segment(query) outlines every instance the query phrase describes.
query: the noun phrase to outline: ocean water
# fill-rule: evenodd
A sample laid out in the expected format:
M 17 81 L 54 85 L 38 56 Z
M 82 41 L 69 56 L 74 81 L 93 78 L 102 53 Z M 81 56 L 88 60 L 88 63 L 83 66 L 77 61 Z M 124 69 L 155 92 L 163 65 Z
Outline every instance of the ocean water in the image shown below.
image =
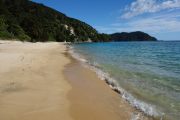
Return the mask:
M 121 42 L 117 43 L 111 42 L 113 43 L 89 43 L 73 44 L 71 51 L 72 55 L 78 59 L 83 63 L 88 65 L 91 69 L 95 70 L 101 79 L 106 81 L 112 88 L 121 93 L 120 95 L 125 99 L 133 106 L 140 110 L 146 114 L 153 116 L 159 119 L 165 119 L 180 120 L 180 42 Z

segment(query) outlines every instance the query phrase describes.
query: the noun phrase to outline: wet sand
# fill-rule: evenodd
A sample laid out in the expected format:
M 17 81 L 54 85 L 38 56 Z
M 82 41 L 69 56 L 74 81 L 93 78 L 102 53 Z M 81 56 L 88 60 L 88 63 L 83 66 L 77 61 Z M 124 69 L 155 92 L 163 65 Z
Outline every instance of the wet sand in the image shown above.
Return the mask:
M 74 59 L 69 55 L 66 55 L 73 61 L 68 65 L 66 66 L 65 73 L 66 78 L 69 82 L 72 87 L 68 95 L 69 99 L 71 102 L 70 112 L 72 116 L 75 120 L 129 120 L 134 119 L 141 120 L 145 120 L 149 119 L 130 105 L 128 102 L 121 98 L 119 94 L 118 94 L 114 91 L 103 81 L 98 78 L 95 72 L 90 70 L 91 69 L 86 68 L 78 61 Z
M 65 53 L 66 47 L 61 43 L 26 43 L 16 42 L 0 41 L 0 87 L 0 120 L 72 120 L 71 116 L 69 113 L 70 102 L 67 98 L 67 94 L 71 87 L 64 78 L 63 72 L 64 66 L 71 61 L 63 55 L 64 51 Z

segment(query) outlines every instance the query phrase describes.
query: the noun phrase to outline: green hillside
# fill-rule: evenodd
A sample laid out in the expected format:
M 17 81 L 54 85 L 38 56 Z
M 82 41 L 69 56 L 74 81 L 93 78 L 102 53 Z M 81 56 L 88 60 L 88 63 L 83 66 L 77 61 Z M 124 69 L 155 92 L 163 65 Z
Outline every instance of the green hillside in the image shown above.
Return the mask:
M 135 31 L 137 32 L 133 32 L 127 33 L 128 32 L 117 33 L 111 34 L 111 41 L 119 42 L 124 41 L 156 41 L 158 40 L 154 37 L 153 37 L 146 33 L 139 31 Z
M 76 19 L 68 17 L 64 14 L 41 4 L 35 3 L 31 1 L 25 0 L 0 0 L 0 38 L 3 39 L 11 39 L 13 38 L 23 40 L 31 41 L 33 42 L 40 41 L 44 42 L 45 41 L 56 41 L 61 42 L 66 40 L 71 42 L 78 41 L 78 42 L 85 41 L 91 41 L 95 42 L 100 41 L 107 41 L 109 40 L 109 36 L 104 34 L 99 34 L 94 28 L 87 24 Z

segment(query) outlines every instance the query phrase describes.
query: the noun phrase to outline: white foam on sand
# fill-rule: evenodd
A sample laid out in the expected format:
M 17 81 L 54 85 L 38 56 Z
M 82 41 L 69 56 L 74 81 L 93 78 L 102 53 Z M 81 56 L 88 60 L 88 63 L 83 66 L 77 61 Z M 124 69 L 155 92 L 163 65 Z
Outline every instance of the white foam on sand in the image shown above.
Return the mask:
M 92 70 L 96 72 L 96 73 L 100 79 L 105 81 L 111 88 L 112 89 L 121 95 L 121 97 L 127 101 L 134 107 L 138 110 L 139 110 L 145 114 L 149 116 L 156 117 L 160 118 L 159 117 L 163 116 L 163 113 L 162 113 L 156 109 L 156 106 L 154 105 L 149 104 L 140 100 L 139 100 L 133 96 L 133 95 L 129 93 L 121 87 L 120 86 L 117 82 L 116 80 L 111 77 L 110 76 L 109 74 L 101 70 L 98 64 L 99 63 L 91 63 L 87 60 L 81 55 L 75 52 L 73 47 L 71 46 L 69 50 L 69 52 L 73 58 L 77 59 L 79 61 L 83 64 L 83 66 L 87 67 Z M 136 118 L 139 119 L 138 115 L 132 115 L 132 120 L 136 120 Z

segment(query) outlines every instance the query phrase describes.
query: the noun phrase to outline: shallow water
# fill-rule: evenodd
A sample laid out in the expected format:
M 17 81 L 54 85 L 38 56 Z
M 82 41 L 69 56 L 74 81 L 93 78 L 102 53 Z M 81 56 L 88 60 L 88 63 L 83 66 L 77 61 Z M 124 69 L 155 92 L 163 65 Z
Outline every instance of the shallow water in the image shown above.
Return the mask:
M 176 119 L 180 118 L 180 42 L 122 42 L 118 43 L 92 43 L 72 44 L 74 56 L 79 56 L 76 58 L 81 58 L 81 61 L 88 63 L 93 66 L 94 70 L 101 76 L 106 77 L 109 81 L 113 87 L 117 87 L 122 93 L 122 97 L 129 101 L 132 105 L 141 110 L 145 113 L 152 116 L 164 118 L 169 119 Z

